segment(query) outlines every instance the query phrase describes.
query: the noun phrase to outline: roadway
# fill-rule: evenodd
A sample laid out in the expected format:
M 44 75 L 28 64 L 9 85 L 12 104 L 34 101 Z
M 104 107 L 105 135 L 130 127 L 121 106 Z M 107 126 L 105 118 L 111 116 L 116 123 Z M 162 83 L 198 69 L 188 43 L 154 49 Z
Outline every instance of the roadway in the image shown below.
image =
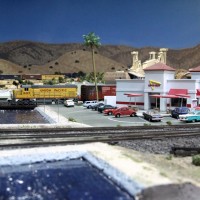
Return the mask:
M 174 125 L 179 125 L 183 123 L 178 120 L 173 118 L 169 116 L 164 116 L 162 121 L 160 122 L 150 122 L 144 119 L 142 115 L 142 111 L 138 112 L 138 116 L 136 117 L 125 116 L 118 118 L 113 117 L 115 116 L 108 116 L 98 112 L 99 111 L 94 111 L 90 109 L 84 108 L 83 106 L 67 107 L 63 106 L 65 105 L 48 105 L 49 107 L 59 115 L 61 115 L 69 119 L 70 118 L 75 120 L 76 122 L 84 124 L 95 127 L 108 127 L 127 126 L 131 126 L 158 125 L 167 125 L 168 120 L 169 121 Z

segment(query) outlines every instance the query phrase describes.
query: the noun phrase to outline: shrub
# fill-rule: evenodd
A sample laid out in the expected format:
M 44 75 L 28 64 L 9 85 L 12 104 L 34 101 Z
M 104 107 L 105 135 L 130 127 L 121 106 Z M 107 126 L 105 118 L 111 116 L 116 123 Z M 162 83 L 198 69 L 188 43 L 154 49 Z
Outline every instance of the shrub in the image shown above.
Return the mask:
M 196 166 L 200 166 L 200 154 L 198 155 L 194 155 L 192 158 L 192 164 Z
M 166 155 L 166 159 L 168 160 L 172 160 L 172 155 L 170 153 L 167 157 Z
M 74 118 L 70 117 L 67 119 L 72 122 L 76 122 L 76 120 Z
M 144 123 L 144 126 L 150 126 L 152 124 L 146 123 Z
M 79 63 L 79 60 L 75 60 L 75 63 Z
M 172 125 L 172 122 L 171 121 L 167 121 L 166 124 L 168 125 Z

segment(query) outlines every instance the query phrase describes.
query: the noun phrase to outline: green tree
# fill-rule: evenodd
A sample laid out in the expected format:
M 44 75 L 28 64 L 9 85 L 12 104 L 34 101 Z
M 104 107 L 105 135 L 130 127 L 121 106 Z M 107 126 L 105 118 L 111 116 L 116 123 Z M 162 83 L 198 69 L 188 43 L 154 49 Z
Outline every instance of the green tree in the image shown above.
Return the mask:
M 96 97 L 97 101 L 99 100 L 98 93 L 97 81 L 96 74 L 95 58 L 94 55 L 94 49 L 99 47 L 101 45 L 100 41 L 100 37 L 97 36 L 97 34 L 96 36 L 94 32 L 91 32 L 87 35 L 83 35 L 84 43 L 86 46 L 91 48 L 92 54 L 93 71 L 94 75 L 95 88 L 96 92 Z
M 65 81 L 63 77 L 59 77 L 58 79 L 59 83 L 64 83 Z
M 18 87 L 20 83 L 17 81 L 13 81 L 13 85 L 15 85 L 18 89 Z
M 98 82 L 98 83 L 101 82 L 101 84 L 104 80 L 104 73 L 97 72 L 97 76 L 96 74 Z

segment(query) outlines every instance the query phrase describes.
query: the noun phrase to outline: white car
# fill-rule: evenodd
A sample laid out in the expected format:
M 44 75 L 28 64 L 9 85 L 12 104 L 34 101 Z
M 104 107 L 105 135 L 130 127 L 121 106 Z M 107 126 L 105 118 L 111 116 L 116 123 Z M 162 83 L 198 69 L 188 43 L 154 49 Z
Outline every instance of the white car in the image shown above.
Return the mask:
M 85 107 L 89 109 L 94 105 L 97 104 L 97 101 L 95 100 L 91 101 L 85 101 L 83 105 L 83 107 Z
M 73 100 L 65 100 L 64 102 L 64 106 L 69 107 L 74 107 L 74 105 L 75 105 Z
M 179 119 L 180 121 L 189 122 L 196 122 L 200 121 L 200 111 L 198 110 L 194 110 L 196 111 L 193 111 L 187 114 L 183 115 L 179 115 Z

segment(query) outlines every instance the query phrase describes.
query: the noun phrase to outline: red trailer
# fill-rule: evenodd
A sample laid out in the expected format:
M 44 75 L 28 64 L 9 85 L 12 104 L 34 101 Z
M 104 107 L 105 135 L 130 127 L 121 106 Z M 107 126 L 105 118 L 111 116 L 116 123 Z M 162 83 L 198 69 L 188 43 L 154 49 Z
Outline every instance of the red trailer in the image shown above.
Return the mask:
M 94 84 L 92 85 L 81 85 L 81 99 L 80 99 L 81 101 L 96 100 L 96 93 L 95 86 Z M 98 85 L 98 90 L 99 100 L 104 100 L 104 96 L 116 96 L 116 85 L 114 84 L 101 84 L 103 85 Z

